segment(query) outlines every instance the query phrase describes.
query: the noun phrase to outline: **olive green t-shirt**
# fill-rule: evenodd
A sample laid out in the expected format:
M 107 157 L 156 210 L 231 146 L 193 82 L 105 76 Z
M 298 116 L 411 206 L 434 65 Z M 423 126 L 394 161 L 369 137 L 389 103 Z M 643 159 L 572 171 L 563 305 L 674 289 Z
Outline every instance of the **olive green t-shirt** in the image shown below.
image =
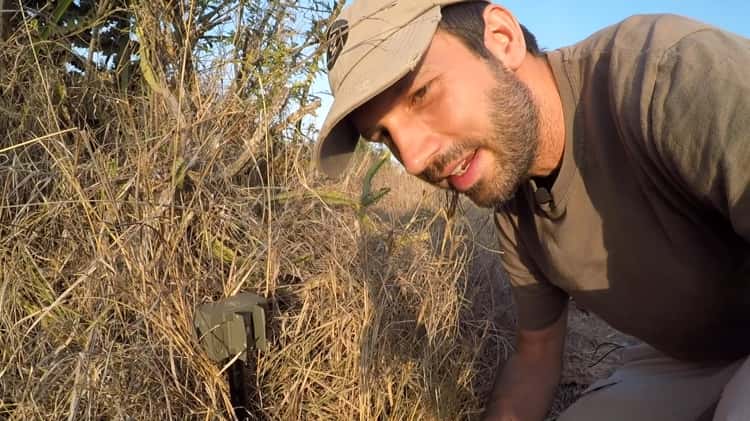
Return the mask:
M 520 187 L 514 199 L 496 213 L 504 266 L 510 277 L 522 329 L 543 329 L 559 317 L 569 297 L 617 329 L 638 338 L 677 358 L 695 360 L 728 359 L 750 354 L 750 40 L 687 19 L 671 15 L 635 16 L 597 33 L 582 42 L 547 54 L 563 101 L 567 137 L 563 161 L 548 195 L 532 179 Z

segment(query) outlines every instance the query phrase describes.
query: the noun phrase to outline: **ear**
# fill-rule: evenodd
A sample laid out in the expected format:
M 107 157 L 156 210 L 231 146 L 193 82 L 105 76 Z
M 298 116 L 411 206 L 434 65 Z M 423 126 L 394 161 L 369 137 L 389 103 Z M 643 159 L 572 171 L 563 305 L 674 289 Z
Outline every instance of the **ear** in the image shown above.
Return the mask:
M 484 39 L 486 48 L 511 71 L 517 70 L 520 66 L 527 54 L 525 41 L 521 27 L 515 17 L 506 9 L 499 5 L 491 4 L 486 7 L 483 15 L 485 23 L 485 28 Z

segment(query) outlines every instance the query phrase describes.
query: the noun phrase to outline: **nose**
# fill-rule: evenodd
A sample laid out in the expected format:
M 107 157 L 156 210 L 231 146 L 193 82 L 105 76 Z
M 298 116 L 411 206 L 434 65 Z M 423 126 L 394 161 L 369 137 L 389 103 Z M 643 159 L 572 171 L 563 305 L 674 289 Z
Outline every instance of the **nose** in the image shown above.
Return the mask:
M 438 156 L 439 144 L 435 137 L 431 135 L 430 130 L 420 124 L 416 124 L 412 122 L 406 122 L 391 128 L 390 133 L 393 144 L 397 150 L 397 156 L 408 173 L 412 175 L 418 175 L 423 173 L 431 164 L 434 157 Z

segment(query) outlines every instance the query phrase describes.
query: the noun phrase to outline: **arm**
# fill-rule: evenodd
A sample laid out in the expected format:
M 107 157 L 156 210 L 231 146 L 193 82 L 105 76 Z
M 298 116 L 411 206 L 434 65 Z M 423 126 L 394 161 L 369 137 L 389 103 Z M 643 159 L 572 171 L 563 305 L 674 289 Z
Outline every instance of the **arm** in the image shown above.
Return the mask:
M 508 361 L 498 376 L 483 420 L 488 421 L 542 421 L 550 407 L 560 380 L 565 336 L 567 324 L 567 311 L 563 311 L 559 318 L 550 326 L 537 330 L 520 329 L 518 335 L 517 351 Z
M 503 211 L 495 213 L 495 221 L 506 280 L 510 283 L 518 319 L 518 330 L 516 352 L 507 362 L 497 377 L 493 391 L 489 398 L 483 420 L 488 421 L 541 421 L 550 408 L 561 375 L 563 347 L 567 323 L 567 310 L 568 294 L 550 283 L 536 265 L 520 237 L 520 224 L 526 223 L 517 208 L 509 204 Z

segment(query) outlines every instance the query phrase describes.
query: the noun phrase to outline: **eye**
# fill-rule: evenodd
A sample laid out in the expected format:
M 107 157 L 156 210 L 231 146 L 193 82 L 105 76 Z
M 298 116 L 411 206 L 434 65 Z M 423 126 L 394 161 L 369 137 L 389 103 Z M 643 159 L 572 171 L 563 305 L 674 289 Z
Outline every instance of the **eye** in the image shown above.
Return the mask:
M 390 133 L 386 130 L 378 130 L 378 131 L 364 138 L 367 142 L 371 143 L 389 145 L 391 141 Z
M 413 93 L 411 100 L 412 104 L 413 105 L 417 105 L 421 103 L 425 98 L 428 92 L 430 83 L 429 85 L 429 83 L 423 86 Z

